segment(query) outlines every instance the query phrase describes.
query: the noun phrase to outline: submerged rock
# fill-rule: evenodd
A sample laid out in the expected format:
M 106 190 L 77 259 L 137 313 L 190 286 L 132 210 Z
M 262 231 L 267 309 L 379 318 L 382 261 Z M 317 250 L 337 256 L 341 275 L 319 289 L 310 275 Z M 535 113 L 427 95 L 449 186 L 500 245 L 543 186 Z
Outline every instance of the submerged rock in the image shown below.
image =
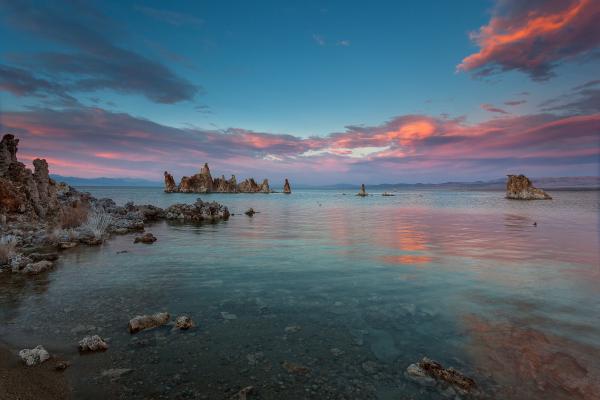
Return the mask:
M 82 339 L 79 343 L 79 352 L 89 352 L 104 351 L 108 349 L 108 344 L 98 335 L 94 335 L 92 336 L 87 336 Z
M 363 184 L 361 184 L 361 187 L 358 193 L 357 192 L 357 196 L 363 197 L 368 196 L 368 193 L 366 192 L 365 185 Z
M 175 326 L 176 329 L 185 330 L 189 329 L 194 327 L 195 325 L 193 321 L 189 316 L 184 315 L 176 317 Z
M 148 232 L 143 235 L 135 237 L 134 242 L 135 243 L 139 243 L 150 244 L 154 243 L 157 239 L 156 238 L 152 233 Z
M 395 194 L 389 192 L 386 192 L 382 193 L 382 196 L 395 196 Z
M 230 400 L 247 400 L 248 395 L 253 393 L 254 391 L 254 387 L 252 386 L 247 386 L 242 389 L 230 398 Z
M 525 175 L 508 175 L 506 190 L 506 199 L 529 200 L 542 200 L 551 199 L 553 198 L 541 189 L 535 188 L 530 180 Z
M 160 312 L 152 315 L 137 316 L 130 320 L 128 325 L 128 329 L 129 333 L 133 334 L 142 331 L 142 330 L 154 328 L 168 323 L 170 316 L 167 312 Z
M 458 371 L 452 368 L 444 368 L 441 364 L 426 357 L 425 357 L 418 363 L 409 365 L 406 371 L 406 376 L 410 379 L 424 386 L 439 386 L 446 391 L 450 389 L 461 395 L 472 395 L 478 393 L 478 388 L 474 380 L 464 375 Z
M 291 194 L 291 188 L 288 180 L 286 177 L 283 189 L 283 193 L 287 194 Z
M 112 380 L 116 380 L 125 375 L 130 373 L 134 370 L 126 368 L 113 368 L 111 369 L 105 370 L 101 372 L 101 376 Z
M 300 364 L 298 364 L 293 362 L 285 361 L 282 363 L 282 367 L 289 373 L 290 373 L 298 375 L 306 375 L 310 373 L 310 369 Z
M 249 208 L 245 213 L 247 216 L 251 217 L 256 213 L 254 209 L 253 208 Z
M 54 265 L 54 263 L 50 261 L 46 260 L 36 262 L 27 264 L 21 271 L 21 273 L 28 274 L 37 274 L 50 270 Z
M 33 366 L 41 364 L 49 359 L 50 357 L 49 353 L 48 353 L 41 344 L 32 349 L 24 349 L 19 352 L 19 356 L 27 366 Z

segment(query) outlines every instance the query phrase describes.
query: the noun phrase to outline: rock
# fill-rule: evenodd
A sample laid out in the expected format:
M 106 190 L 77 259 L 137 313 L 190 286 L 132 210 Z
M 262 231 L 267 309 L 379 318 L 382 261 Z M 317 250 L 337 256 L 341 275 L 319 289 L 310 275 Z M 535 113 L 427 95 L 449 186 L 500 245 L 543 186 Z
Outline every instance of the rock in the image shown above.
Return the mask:
M 130 373 L 134 370 L 126 368 L 113 368 L 111 369 L 105 370 L 101 372 L 101 376 L 104 377 L 108 378 L 112 380 L 116 380 L 125 375 Z
M 363 197 L 368 196 L 368 193 L 366 191 L 365 186 L 366 185 L 362 184 L 360 189 L 358 193 L 357 192 L 357 196 Z
M 376 362 L 372 361 L 366 361 L 361 364 L 362 369 L 366 372 L 370 374 L 374 374 L 376 373 L 378 369 L 378 365 Z
M 58 253 L 53 252 L 51 253 L 32 253 L 27 256 L 34 262 L 43 261 L 45 260 L 48 261 L 56 261 L 58 258 Z
M 150 315 L 137 316 L 130 320 L 128 325 L 128 329 L 129 333 L 133 334 L 139 332 L 143 330 L 157 327 L 163 325 L 167 324 L 170 318 L 169 314 L 166 312 L 161 312 Z
M 381 194 L 383 195 L 381 196 L 395 196 L 395 194 L 387 192 L 385 192 Z
M 263 180 L 262 184 L 258 185 L 253 178 L 247 179 L 238 184 L 234 174 L 228 181 L 224 176 L 212 178 L 208 164 L 205 163 L 200 172 L 189 177 L 187 176 L 182 177 L 180 183 L 176 186 L 172 175 L 166 171 L 164 173 L 165 187 L 164 191 L 167 193 L 173 193 L 177 192 L 184 193 L 239 193 L 271 193 L 267 179 Z
M 256 213 L 253 208 L 249 208 L 245 213 L 247 216 L 251 217 Z
M 262 352 L 257 352 L 255 353 L 247 354 L 246 358 L 247 358 L 249 364 L 253 366 L 259 364 L 264 358 L 264 353 Z
M 291 194 L 291 188 L 288 180 L 286 177 L 283 189 L 283 193 L 287 194 Z
M 24 349 L 19 352 L 19 356 L 27 366 L 35 366 L 41 364 L 49 359 L 50 357 L 49 353 L 44 349 L 42 345 L 38 345 L 33 349 Z
M 295 363 L 286 361 L 282 362 L 282 366 L 288 373 L 292 373 L 298 375 L 306 375 L 310 373 L 310 369 L 300 364 Z
M 230 400 L 247 400 L 248 395 L 253 393 L 254 391 L 254 387 L 252 386 L 248 386 L 242 389 L 230 398 Z
M 134 239 L 134 243 L 139 243 L 150 244 L 154 243 L 157 239 L 156 238 L 153 234 L 148 232 L 148 233 L 143 234 L 145 235 L 138 236 Z
M 286 332 L 284 333 L 296 333 L 298 332 L 302 329 L 301 326 L 297 325 L 292 325 L 285 327 L 284 331 Z
M 85 336 L 79 343 L 79 352 L 89 352 L 104 351 L 108 349 L 108 344 L 98 335 L 91 336 Z
M 337 348 L 333 348 L 329 350 L 334 357 L 337 357 L 341 356 L 345 354 L 345 351 L 342 350 Z
M 192 319 L 188 316 L 183 315 L 177 317 L 175 323 L 175 327 L 176 329 L 185 330 L 189 329 L 195 326 L 195 325 Z
M 527 200 L 541 200 L 552 199 L 552 197 L 542 190 L 534 187 L 531 181 L 525 175 L 508 175 L 506 190 L 506 199 Z
M 50 261 L 44 260 L 33 263 L 30 263 L 25 266 L 26 267 L 21 270 L 21 273 L 28 274 L 38 274 L 46 271 L 51 269 L 54 265 L 54 263 Z
M 434 385 L 439 385 L 444 390 L 450 387 L 461 395 L 474 394 L 479 391 L 474 380 L 451 368 L 445 368 L 439 363 L 424 357 L 420 363 L 412 364 L 406 369 L 406 376 L 420 384 L 428 386 Z
M 64 360 L 60 360 L 56 362 L 55 366 L 55 370 L 59 371 L 63 371 L 67 369 L 71 365 L 69 361 Z
M 173 176 L 166 171 L 164 173 L 164 179 L 165 187 L 164 191 L 167 193 L 172 193 L 177 192 L 177 187 L 174 180 Z
M 227 220 L 230 215 L 228 208 L 216 202 L 203 202 L 199 197 L 194 204 L 176 204 L 169 207 L 165 210 L 165 218 L 168 220 L 176 220 L 188 222 L 201 222 L 205 221 L 209 222 L 213 222 L 221 220 Z
M 60 242 L 59 244 L 59 248 L 64 250 L 72 248 L 77 246 L 78 244 L 78 242 L 73 241 L 70 241 L 66 242 Z

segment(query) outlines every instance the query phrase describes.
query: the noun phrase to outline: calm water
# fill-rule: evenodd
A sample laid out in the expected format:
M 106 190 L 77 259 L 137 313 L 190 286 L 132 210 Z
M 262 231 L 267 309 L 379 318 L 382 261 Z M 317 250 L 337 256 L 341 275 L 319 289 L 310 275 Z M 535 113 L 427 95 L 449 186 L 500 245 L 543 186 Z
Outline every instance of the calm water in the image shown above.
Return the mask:
M 15 347 L 41 345 L 73 361 L 66 373 L 73 384 L 77 398 L 227 398 L 248 384 L 257 388 L 257 399 L 335 398 L 358 399 L 442 399 L 442 394 L 421 388 L 403 377 L 406 366 L 427 356 L 474 377 L 490 398 L 597 399 L 600 392 L 600 315 L 599 192 L 553 192 L 553 201 L 524 202 L 504 200 L 502 192 L 403 191 L 392 197 L 355 198 L 350 192 L 305 190 L 289 196 L 278 194 L 204 195 L 202 199 L 222 202 L 235 214 L 228 222 L 211 225 L 156 224 L 146 228 L 159 239 L 154 245 L 133 245 L 133 235 L 117 236 L 98 248 L 83 247 L 64 253 L 54 272 L 31 279 L 5 275 L 0 278 L 0 336 Z M 131 316 L 160 311 L 190 315 L 199 326 L 190 332 L 173 332 L 167 327 L 129 336 L 126 327 Z M 166 206 L 176 202 L 193 202 L 198 195 L 165 194 L 158 188 L 87 188 L 94 196 Z M 77 340 L 93 332 L 111 340 L 106 353 L 78 356 Z M 288 361 L 310 368 L 308 375 L 290 374 L 281 364 Z M 111 368 L 127 368 L 133 370 L 117 379 L 104 378 L 100 372 Z M 260 212 L 251 219 L 242 214 L 249 206 Z

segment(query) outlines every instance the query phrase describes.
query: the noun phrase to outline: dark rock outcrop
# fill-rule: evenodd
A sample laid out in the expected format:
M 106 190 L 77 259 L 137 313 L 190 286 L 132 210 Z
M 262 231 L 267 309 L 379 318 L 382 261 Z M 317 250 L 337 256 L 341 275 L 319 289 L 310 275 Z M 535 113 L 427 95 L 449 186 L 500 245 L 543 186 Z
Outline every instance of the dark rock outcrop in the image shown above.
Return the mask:
M 34 173 L 22 163 L 17 160 L 18 140 L 12 135 L 6 134 L 0 142 L 0 214 L 4 215 L 15 213 L 26 214 L 26 218 L 45 218 L 50 214 L 58 215 L 60 211 L 57 196 L 57 184 L 49 178 L 48 165 L 45 160 L 37 159 L 33 161 Z
M 206 221 L 211 222 L 228 219 L 230 215 L 228 208 L 216 202 L 203 202 L 199 197 L 194 204 L 176 204 L 169 207 L 165 210 L 165 218 L 168 220 L 175 220 L 191 222 L 199 222 Z
M 144 234 L 145 235 L 138 236 L 134 239 L 134 243 L 139 243 L 150 244 L 154 243 L 157 239 L 156 238 L 152 233 L 148 232 Z
M 238 184 L 234 174 L 228 181 L 224 175 L 213 179 L 210 172 L 209 166 L 205 163 L 200 172 L 194 175 L 182 177 L 180 183 L 176 186 L 172 175 L 165 171 L 165 192 L 169 193 L 173 193 L 177 192 L 182 193 L 271 193 L 268 180 L 264 179 L 260 185 L 252 178 L 246 179 Z
M 283 193 L 287 194 L 291 194 L 291 188 L 288 180 L 286 177 L 283 189 Z
M 368 196 L 368 193 L 366 192 L 365 185 L 363 184 L 361 184 L 361 187 L 358 193 L 357 192 L 357 196 L 363 197 Z
M 506 190 L 506 199 L 527 200 L 543 200 L 552 199 L 552 197 L 542 190 L 534 187 L 531 181 L 525 175 L 508 175 Z

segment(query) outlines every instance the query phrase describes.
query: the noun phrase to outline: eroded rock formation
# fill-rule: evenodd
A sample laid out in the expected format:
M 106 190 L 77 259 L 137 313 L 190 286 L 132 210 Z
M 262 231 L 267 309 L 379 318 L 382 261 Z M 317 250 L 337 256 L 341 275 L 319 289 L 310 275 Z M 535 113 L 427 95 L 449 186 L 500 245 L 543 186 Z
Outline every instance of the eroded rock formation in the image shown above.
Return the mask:
M 361 184 L 361 187 L 358 193 L 357 192 L 357 196 L 359 196 L 363 197 L 368 196 L 368 193 L 366 192 L 365 185 L 363 184 Z
M 48 214 L 56 214 L 60 212 L 58 205 L 57 192 L 57 184 L 49 178 L 48 165 L 45 160 L 37 159 L 33 161 L 34 173 L 17 160 L 18 140 L 12 135 L 6 134 L 0 142 L 0 214 L 4 215 L 14 213 L 26 214 L 30 217 L 46 218 Z
M 171 206 L 165 210 L 165 218 L 169 220 L 175 220 L 191 222 L 199 222 L 206 221 L 211 222 L 228 219 L 230 215 L 228 208 L 216 202 L 203 202 L 199 197 L 194 204 L 176 204 Z
M 286 177 L 283 190 L 283 193 L 287 194 L 291 194 L 291 188 L 288 180 Z
M 246 179 L 238 184 L 234 174 L 228 181 L 224 175 L 213 179 L 210 172 L 209 165 L 205 163 L 200 172 L 194 175 L 182 177 L 180 183 L 176 186 L 172 175 L 165 171 L 165 192 L 170 193 L 178 192 L 183 193 L 271 193 L 268 179 L 264 179 L 262 183 L 258 184 L 253 178 Z
M 506 199 L 529 200 L 541 200 L 552 199 L 552 197 L 542 190 L 534 187 L 531 181 L 525 175 L 508 175 L 506 190 Z
M 172 175 L 165 171 L 164 174 L 165 191 L 166 193 L 170 193 L 177 192 L 177 186 L 174 179 Z

